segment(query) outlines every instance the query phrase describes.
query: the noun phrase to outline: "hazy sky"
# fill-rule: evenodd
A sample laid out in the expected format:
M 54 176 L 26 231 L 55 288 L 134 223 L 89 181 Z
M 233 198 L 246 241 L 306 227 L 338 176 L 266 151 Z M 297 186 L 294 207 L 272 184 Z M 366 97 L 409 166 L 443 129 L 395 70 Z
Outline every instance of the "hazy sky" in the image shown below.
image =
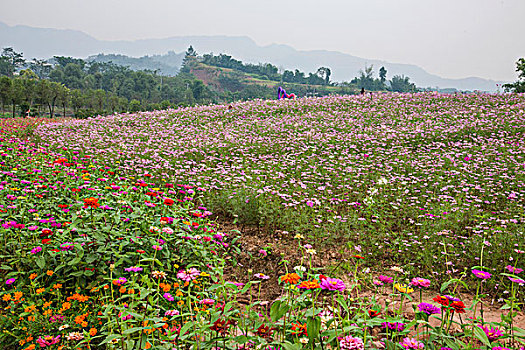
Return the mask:
M 472 76 L 511 81 L 516 79 L 515 64 L 517 58 L 525 56 L 525 0 L 293 0 L 197 0 L 191 1 L 163 0 L 0 0 L 0 21 L 10 25 L 22 24 L 30 26 L 80 30 L 99 39 L 111 40 L 122 39 L 128 40 L 190 35 L 216 35 L 248 36 L 261 45 L 275 43 L 286 44 L 301 50 L 324 49 L 338 51 L 365 58 L 386 60 L 392 62 L 417 64 L 429 72 L 448 78 L 460 78 Z

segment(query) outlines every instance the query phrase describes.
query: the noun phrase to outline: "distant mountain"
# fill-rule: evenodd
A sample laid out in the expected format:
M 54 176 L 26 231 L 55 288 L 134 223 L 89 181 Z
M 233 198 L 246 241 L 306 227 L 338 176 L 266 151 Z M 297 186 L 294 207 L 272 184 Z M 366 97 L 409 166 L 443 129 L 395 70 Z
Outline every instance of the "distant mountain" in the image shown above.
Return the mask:
M 149 70 L 158 74 L 161 75 L 173 76 L 177 74 L 182 63 L 182 61 L 185 55 L 184 53 L 177 54 L 171 51 L 166 55 L 143 56 L 139 58 L 131 57 L 119 54 L 100 54 L 88 57 L 86 60 L 104 63 L 113 63 L 119 65 L 128 67 L 133 70 Z
M 376 72 L 382 65 L 388 70 L 387 79 L 395 75 L 406 75 L 420 87 L 456 88 L 462 90 L 496 91 L 496 85 L 504 82 L 474 77 L 462 79 L 446 79 L 429 73 L 416 65 L 391 63 L 385 61 L 362 58 L 338 52 L 321 50 L 299 51 L 287 45 L 274 44 L 261 47 L 248 37 L 210 36 L 191 36 L 129 41 L 108 41 L 98 40 L 80 31 L 39 28 L 20 25 L 16 26 L 9 26 L 0 22 L 0 47 L 12 47 L 19 52 L 23 52 L 26 58 L 49 58 L 55 55 L 71 56 L 82 58 L 102 53 L 107 54 L 118 54 L 139 57 L 149 55 L 156 55 L 154 61 L 159 62 L 158 69 L 164 70 L 160 63 L 176 69 L 180 68 L 180 59 L 175 59 L 175 52 L 183 53 L 191 44 L 199 54 L 214 52 L 215 54 L 224 53 L 248 63 L 271 63 L 283 69 L 297 69 L 307 72 L 314 72 L 321 66 L 330 67 L 333 81 L 350 81 L 366 65 L 374 65 Z

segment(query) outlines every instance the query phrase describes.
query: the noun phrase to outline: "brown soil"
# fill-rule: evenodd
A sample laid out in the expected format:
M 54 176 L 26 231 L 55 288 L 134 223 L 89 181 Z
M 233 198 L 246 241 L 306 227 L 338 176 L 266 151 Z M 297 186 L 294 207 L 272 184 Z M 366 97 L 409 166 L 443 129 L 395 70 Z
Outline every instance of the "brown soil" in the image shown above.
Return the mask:
M 263 273 L 271 277 L 264 282 L 261 291 L 261 299 L 269 304 L 278 299 L 282 296 L 283 289 L 278 283 L 278 278 L 287 272 L 292 272 L 294 266 L 301 265 L 306 266 L 310 263 L 304 260 L 303 254 L 293 233 L 277 230 L 271 232 L 253 227 L 240 226 L 224 220 L 217 223 L 222 232 L 228 232 L 234 237 L 239 234 L 231 231 L 236 230 L 240 232 L 236 245 L 240 248 L 240 253 L 232 257 L 238 262 L 236 266 L 230 265 L 225 272 L 228 280 L 246 283 L 255 273 Z M 339 247 L 323 247 L 312 259 L 312 267 L 320 268 L 319 272 L 331 276 L 331 271 L 342 262 L 351 261 L 350 252 L 345 256 L 337 251 Z M 502 305 L 490 299 L 483 300 L 483 317 L 486 322 L 501 322 L 500 314 L 508 312 L 500 310 Z M 387 300 L 391 308 L 398 309 L 400 304 L 399 296 L 388 295 L 391 291 L 391 286 L 388 292 L 375 294 L 376 299 L 384 306 Z M 413 302 L 404 301 L 402 309 L 405 316 L 410 319 L 414 317 L 413 305 L 419 304 L 419 295 L 417 291 L 412 294 Z M 427 290 L 422 294 L 422 301 L 436 304 L 432 300 L 440 291 Z M 374 296 L 373 287 L 361 286 L 359 296 L 370 298 Z M 473 317 L 473 312 L 468 310 L 464 314 L 454 316 L 454 321 L 468 323 L 468 317 Z M 525 315 L 522 311 L 514 318 L 515 325 L 521 328 L 525 328 Z M 466 306 L 470 307 L 474 298 L 473 294 L 463 293 L 459 296 Z M 258 251 L 270 247 L 267 257 L 262 256 Z M 345 281 L 346 286 L 351 286 L 352 282 L 345 276 L 337 276 Z M 478 304 L 476 316 L 480 317 L 481 304 Z M 354 297 L 358 289 L 355 289 L 351 292 L 346 291 L 347 294 L 352 293 Z M 244 302 L 248 302 L 250 297 L 246 296 Z M 389 272 L 375 271 L 379 274 Z

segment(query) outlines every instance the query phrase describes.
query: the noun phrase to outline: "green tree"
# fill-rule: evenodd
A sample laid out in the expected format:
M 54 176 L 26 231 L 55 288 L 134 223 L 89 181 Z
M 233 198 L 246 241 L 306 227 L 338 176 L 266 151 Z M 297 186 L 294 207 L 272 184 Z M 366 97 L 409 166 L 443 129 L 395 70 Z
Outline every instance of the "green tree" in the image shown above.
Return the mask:
M 70 91 L 70 96 L 71 106 L 73 109 L 75 115 L 76 115 L 78 111 L 84 104 L 84 97 L 81 91 L 77 89 Z
M 329 68 L 325 67 L 320 67 L 317 71 L 317 75 L 324 80 L 324 84 L 327 85 L 331 84 L 330 83 L 331 70 Z
M 390 86 L 392 91 L 397 92 L 415 92 L 416 88 L 415 84 L 414 84 L 409 81 L 409 77 L 396 75 L 390 80 Z
M 384 66 L 382 66 L 379 71 L 379 76 L 381 83 L 383 83 L 384 84 L 386 80 L 387 71 Z
M 5 47 L 2 51 L 0 58 L 0 74 L 12 77 L 15 71 L 22 67 L 25 63 L 22 53 L 18 53 L 11 47 Z
M 12 116 L 15 117 L 16 113 L 16 106 L 21 104 L 24 100 L 24 87 L 23 83 L 21 79 L 12 79 L 12 85 L 10 91 L 9 98 L 12 105 Z
M 196 61 L 197 57 L 197 53 L 191 45 L 190 45 L 185 54 L 180 71 L 180 72 L 184 73 L 188 73 L 190 72 L 191 68 Z
M 66 115 L 66 107 L 68 104 L 70 100 L 71 95 L 69 94 L 71 93 L 70 89 L 62 85 L 61 85 L 58 91 L 57 102 L 59 104 L 63 107 L 63 117 L 67 116 Z
M 518 72 L 518 81 L 513 83 L 503 85 L 505 91 L 512 91 L 517 93 L 521 93 L 525 92 L 525 58 L 520 58 L 516 63 L 516 72 Z
M 1 78 L 0 76 L 0 98 L 2 105 L 2 112 L 3 112 L 5 108 L 5 104 L 8 104 L 10 101 L 10 97 L 12 86 L 12 80 L 6 76 L 2 76 Z
M 39 79 L 44 79 L 48 78 L 51 71 L 52 70 L 52 66 L 44 60 L 40 60 L 36 58 L 35 57 L 29 65 L 29 68 L 37 75 Z

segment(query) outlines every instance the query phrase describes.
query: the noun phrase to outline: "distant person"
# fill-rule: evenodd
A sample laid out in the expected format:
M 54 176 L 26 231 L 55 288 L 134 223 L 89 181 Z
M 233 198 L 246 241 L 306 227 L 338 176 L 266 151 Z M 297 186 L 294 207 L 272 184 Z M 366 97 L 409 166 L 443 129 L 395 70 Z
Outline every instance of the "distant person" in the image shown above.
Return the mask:
M 295 94 L 291 93 L 293 94 L 288 95 L 285 90 L 281 87 L 278 88 L 278 92 L 277 94 L 278 100 L 285 99 L 294 99 L 296 98 Z
M 360 93 L 362 95 L 366 94 L 365 93 L 365 90 L 363 86 Z

